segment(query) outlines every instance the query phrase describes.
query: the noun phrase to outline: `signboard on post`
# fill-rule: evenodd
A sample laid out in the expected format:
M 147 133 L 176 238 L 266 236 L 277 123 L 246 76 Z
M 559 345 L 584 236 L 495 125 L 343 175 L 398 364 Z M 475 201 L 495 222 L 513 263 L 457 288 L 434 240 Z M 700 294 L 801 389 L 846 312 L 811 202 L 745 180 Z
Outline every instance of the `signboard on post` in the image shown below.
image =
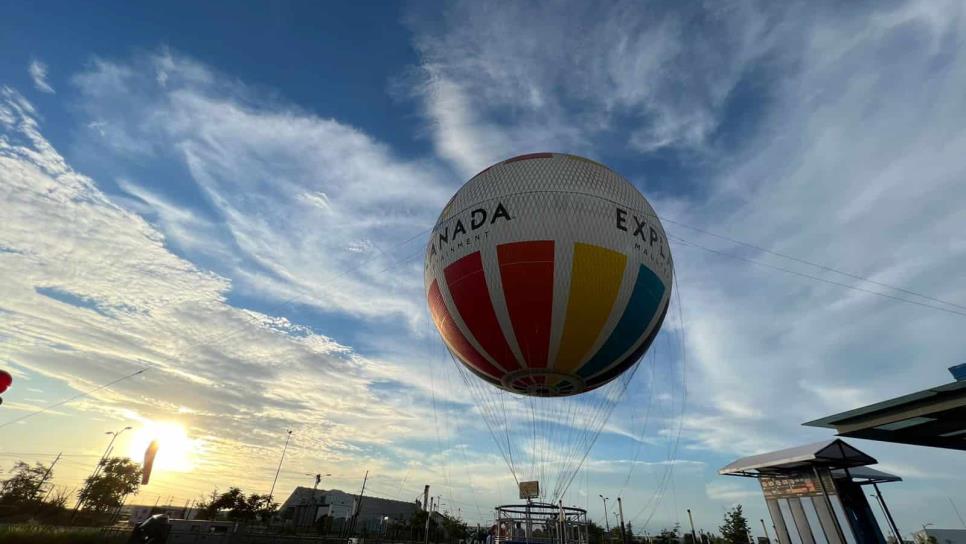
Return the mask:
M 519 483 L 519 499 L 533 499 L 539 497 L 539 481 L 526 481 Z
M 814 475 L 807 472 L 801 472 L 790 475 L 776 476 L 761 476 L 759 480 L 765 499 L 797 498 L 823 495 L 822 485 Z M 825 487 L 830 495 L 835 494 L 835 487 L 826 472 L 822 475 L 825 480 Z

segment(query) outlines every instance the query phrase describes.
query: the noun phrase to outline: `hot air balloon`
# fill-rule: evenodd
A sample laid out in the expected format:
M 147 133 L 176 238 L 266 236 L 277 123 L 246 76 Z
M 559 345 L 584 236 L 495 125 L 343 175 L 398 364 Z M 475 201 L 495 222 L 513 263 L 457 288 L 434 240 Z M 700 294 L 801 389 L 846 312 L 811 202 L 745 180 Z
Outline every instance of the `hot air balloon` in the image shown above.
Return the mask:
M 12 376 L 7 372 L 1 369 L 0 370 L 0 394 L 6 391 L 12 383 Z M 4 400 L 0 397 L 0 404 L 1 406 Z
M 431 316 L 451 356 L 458 362 L 483 416 L 518 482 L 521 457 L 541 450 L 543 459 L 529 459 L 530 480 L 542 475 L 541 497 L 556 499 L 565 491 L 627 385 L 633 369 L 654 341 L 667 312 L 672 288 L 673 262 L 665 232 L 651 205 L 632 184 L 602 164 L 570 154 L 538 153 L 518 156 L 490 166 L 469 180 L 445 206 L 434 228 L 426 250 L 424 273 L 426 295 Z M 515 432 L 532 443 L 528 446 L 515 445 L 509 436 Z M 547 486 L 547 472 L 558 474 Z

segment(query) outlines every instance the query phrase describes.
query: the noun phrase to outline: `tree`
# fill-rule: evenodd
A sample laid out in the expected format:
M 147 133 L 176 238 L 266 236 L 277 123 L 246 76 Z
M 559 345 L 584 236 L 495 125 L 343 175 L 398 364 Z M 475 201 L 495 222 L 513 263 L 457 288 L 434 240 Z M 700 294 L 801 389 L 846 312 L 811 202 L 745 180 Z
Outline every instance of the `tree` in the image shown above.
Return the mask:
M 139 465 L 127 458 L 113 457 L 102 460 L 99 465 L 100 469 L 96 474 L 86 479 L 85 484 L 79 494 L 81 504 L 84 508 L 98 512 L 105 512 L 113 508 L 120 507 L 126 496 L 137 492 L 140 486 L 141 472 Z
M 670 544 L 679 542 L 680 524 L 676 523 L 673 529 L 664 529 L 654 538 L 654 542 L 660 544 Z
M 723 525 L 719 527 L 724 542 L 728 544 L 745 544 L 749 541 L 750 529 L 749 523 L 743 514 L 742 505 L 738 504 L 733 508 L 726 512 L 724 516 Z
M 219 510 L 218 503 L 221 494 L 219 494 L 217 489 L 213 489 L 206 498 L 203 496 L 201 500 L 198 501 L 197 506 L 199 510 L 196 518 L 201 519 L 214 520 L 216 517 Z
M 443 515 L 442 520 L 443 531 L 451 541 L 465 540 L 468 535 L 468 529 L 466 524 L 459 518 L 446 515 Z
M 589 521 L 587 529 L 589 538 L 589 542 L 592 544 L 598 544 L 603 543 L 604 539 L 604 529 L 593 521 Z
M 51 468 L 38 462 L 33 467 L 22 461 L 17 461 L 12 470 L 13 475 L 4 481 L 0 493 L 0 504 L 20 506 L 37 502 L 43 497 L 47 483 L 52 475 Z
M 56 508 L 65 508 L 72 492 L 67 487 L 59 487 L 54 490 L 52 490 L 46 502 Z
M 256 494 L 246 495 L 240 488 L 232 487 L 227 491 L 220 494 L 215 490 L 199 505 L 201 515 L 213 520 L 219 513 L 224 511 L 229 520 L 243 522 L 250 522 L 257 519 L 267 523 L 278 509 L 278 504 L 270 500 L 270 496 Z

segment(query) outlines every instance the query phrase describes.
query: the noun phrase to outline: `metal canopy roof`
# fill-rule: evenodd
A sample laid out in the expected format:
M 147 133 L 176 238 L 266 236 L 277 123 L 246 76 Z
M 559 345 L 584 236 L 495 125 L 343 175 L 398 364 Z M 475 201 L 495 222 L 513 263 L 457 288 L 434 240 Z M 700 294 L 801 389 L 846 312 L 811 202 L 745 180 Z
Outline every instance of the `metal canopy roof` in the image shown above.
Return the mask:
M 844 478 L 850 476 L 852 480 L 860 485 L 866 485 L 879 483 L 896 482 L 902 481 L 901 477 L 872 468 L 863 466 L 863 467 L 849 468 L 846 475 L 846 469 L 838 469 L 832 470 L 832 476 L 836 479 Z
M 832 439 L 824 441 L 773 452 L 755 455 L 739 459 L 719 470 L 719 474 L 757 477 L 763 474 L 809 469 L 815 465 L 832 469 L 858 467 L 877 463 L 876 459 L 858 450 L 840 439 Z
M 957 381 L 823 418 L 803 424 L 808 426 L 832 428 L 841 436 L 960 450 L 966 451 L 966 381 Z

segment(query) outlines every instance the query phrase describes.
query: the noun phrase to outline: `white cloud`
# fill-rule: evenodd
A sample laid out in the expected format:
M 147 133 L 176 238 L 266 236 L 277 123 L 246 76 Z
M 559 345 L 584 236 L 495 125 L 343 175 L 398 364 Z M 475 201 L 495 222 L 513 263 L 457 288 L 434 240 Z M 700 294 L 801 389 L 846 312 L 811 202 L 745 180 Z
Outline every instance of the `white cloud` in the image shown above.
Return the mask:
M 390 149 L 352 127 L 331 119 L 323 119 L 253 94 L 244 87 L 188 59 L 166 52 L 123 65 L 99 60 L 91 70 L 74 78 L 83 95 L 83 106 L 104 137 L 94 140 L 121 158 L 181 162 L 190 176 L 189 182 L 210 210 L 204 214 L 190 213 L 133 177 L 124 182 L 124 189 L 153 208 L 171 244 L 196 254 L 212 252 L 232 256 L 218 270 L 234 279 L 236 290 L 285 301 L 295 300 L 329 311 L 341 311 L 368 318 L 398 316 L 415 325 L 423 319 L 421 274 L 401 274 L 393 270 L 418 271 L 425 233 L 454 187 L 442 184 L 443 172 L 432 161 L 397 157 Z M 161 85 L 156 74 L 165 74 Z
M 143 367 L 150 371 L 42 417 L 55 418 L 75 409 L 114 420 L 176 419 L 187 424 L 193 437 L 202 437 L 209 450 L 203 463 L 209 479 L 235 473 L 242 484 L 259 481 L 258 475 L 238 476 L 246 453 L 264 460 L 264 449 L 274 444 L 281 429 L 296 428 L 293 458 L 325 456 L 332 463 L 342 463 L 347 469 L 399 437 L 428 439 L 434 435 L 428 404 L 410 394 L 389 395 L 372 387 L 379 369 L 348 347 L 286 319 L 231 307 L 224 300 L 232 284 L 224 278 L 200 269 L 165 249 L 166 237 L 139 216 L 113 203 L 90 179 L 72 170 L 42 136 L 27 102 L 7 88 L 0 102 L 0 167 L 4 222 L 0 228 L 0 256 L 5 280 L 0 287 L 3 360 L 28 373 L 63 380 L 74 390 L 87 391 Z M 29 432 L 30 426 L 20 426 L 9 439 L 18 444 L 17 432 Z M 369 460 L 373 469 L 389 466 L 388 462 Z M 23 403 L 8 403 L 20 411 L 31 408 Z
M 35 59 L 31 61 L 28 67 L 28 72 L 33 82 L 36 89 L 43 92 L 52 94 L 56 92 L 50 85 L 47 80 L 47 64 Z
M 716 480 L 708 483 L 706 487 L 707 494 L 710 499 L 724 502 L 728 504 L 732 504 L 756 500 L 761 496 L 761 490 L 756 480 L 736 481 L 736 479 L 729 479 L 727 480 Z
M 726 7 L 679 6 L 674 10 L 624 1 L 592 6 L 576 2 L 543 5 L 506 2 L 496 7 L 465 1 L 452 5 L 439 16 L 415 12 L 409 19 L 423 63 L 411 89 L 423 101 L 433 140 L 440 155 L 469 175 L 509 154 L 549 150 L 580 152 L 595 155 L 605 152 L 651 152 L 666 148 L 699 149 L 718 126 L 722 107 L 749 64 L 758 57 L 771 38 L 765 30 L 763 16 L 740 4 Z M 622 132 L 629 121 L 637 127 L 628 133 Z

